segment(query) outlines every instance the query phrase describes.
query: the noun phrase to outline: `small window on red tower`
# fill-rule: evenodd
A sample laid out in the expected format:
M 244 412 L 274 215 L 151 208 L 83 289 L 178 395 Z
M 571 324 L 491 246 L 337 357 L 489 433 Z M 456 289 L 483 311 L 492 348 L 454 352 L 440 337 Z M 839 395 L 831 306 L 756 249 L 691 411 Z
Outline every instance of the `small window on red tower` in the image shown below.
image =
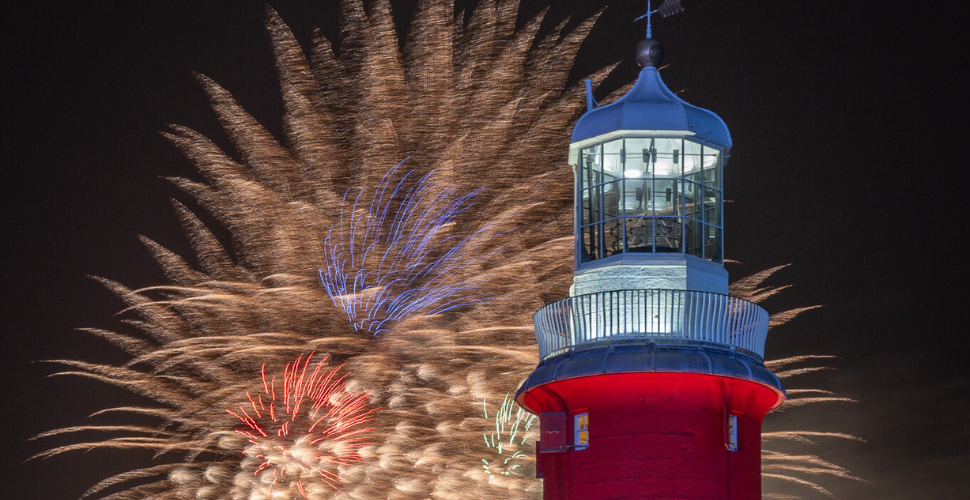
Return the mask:
M 729 451 L 738 451 L 738 423 L 736 415 L 731 414 L 727 416 L 726 441 L 726 446 Z
M 574 414 L 574 450 L 584 450 L 588 448 L 589 444 L 589 420 L 588 413 Z

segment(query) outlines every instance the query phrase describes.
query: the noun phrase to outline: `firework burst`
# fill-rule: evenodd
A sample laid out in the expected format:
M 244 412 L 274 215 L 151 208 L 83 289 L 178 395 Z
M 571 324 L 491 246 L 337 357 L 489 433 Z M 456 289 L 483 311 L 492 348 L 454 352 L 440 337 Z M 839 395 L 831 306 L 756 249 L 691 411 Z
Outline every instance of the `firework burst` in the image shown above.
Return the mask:
M 492 432 L 483 434 L 483 438 L 488 448 L 494 451 L 494 456 L 490 459 L 482 458 L 484 473 L 492 475 L 518 475 L 524 477 L 534 474 L 534 456 L 535 436 L 531 429 L 537 416 L 527 412 L 516 404 L 511 394 L 507 394 L 501 405 L 492 417 L 495 426 Z M 487 400 L 483 402 L 483 411 L 486 419 L 489 419 Z
M 106 286 L 129 304 L 125 312 L 135 332 L 90 331 L 130 353 L 131 361 L 119 367 L 65 359 L 63 375 L 90 377 L 143 395 L 155 404 L 110 408 L 101 413 L 131 413 L 142 425 L 114 426 L 84 425 L 45 433 L 107 436 L 49 449 L 39 456 L 89 449 L 155 450 L 156 460 L 100 482 L 85 494 L 119 499 L 245 496 L 234 482 L 249 458 L 230 439 L 245 440 L 231 431 L 241 423 L 224 409 L 237 407 L 260 365 L 281 366 L 300 352 L 321 352 L 354 372 L 353 391 L 366 391 L 383 410 L 373 415 L 373 461 L 341 488 L 355 498 L 402 498 L 507 496 L 535 489 L 533 478 L 493 487 L 475 460 L 490 453 L 480 437 L 490 426 L 474 401 L 501 399 L 535 365 L 536 353 L 529 326 L 532 312 L 567 289 L 569 278 L 571 180 L 562 145 L 581 108 L 582 85 L 565 86 L 572 61 L 596 17 L 567 28 L 566 21 L 539 35 L 544 13 L 517 28 L 518 1 L 483 0 L 467 16 L 457 16 L 451 0 L 421 1 L 402 52 L 387 0 L 377 0 L 367 10 L 359 0 L 343 1 L 339 51 L 317 31 L 308 57 L 275 11 L 266 16 L 283 92 L 283 138 L 274 137 L 213 80 L 198 76 L 234 148 L 226 152 L 194 130 L 175 125 L 165 134 L 203 174 L 205 181 L 171 179 L 192 201 L 175 207 L 194 249 L 195 266 L 150 240 L 143 239 L 171 283 L 137 290 L 103 279 Z M 480 282 L 483 288 L 421 304 L 414 293 Z M 403 270 L 388 282 L 378 259 L 388 252 L 427 271 Z M 398 228 L 403 238 L 377 242 L 366 265 L 351 254 L 377 241 L 357 237 Z M 230 235 L 224 242 L 187 205 L 199 206 Z M 424 241 L 430 236 L 429 252 L 407 254 L 409 242 Z M 461 266 L 449 265 L 448 250 L 468 253 Z M 364 191 L 387 194 L 374 212 Z M 409 206 L 438 207 L 411 211 L 428 217 L 398 218 Z M 409 158 L 408 170 L 384 174 L 403 158 Z M 403 315 L 389 305 L 424 304 Z M 404 203 L 411 192 L 424 193 L 421 204 Z M 467 206 L 474 195 L 474 210 L 449 210 Z M 380 308 L 365 302 L 381 295 Z M 591 76 L 600 82 L 610 68 Z M 345 304 L 358 305 L 348 316 Z
M 471 206 L 470 201 L 479 190 L 457 197 L 452 188 L 438 189 L 429 181 L 430 174 L 410 183 L 407 173 L 394 186 L 391 182 L 401 164 L 386 173 L 370 200 L 362 199 L 366 191 L 361 191 L 350 204 L 344 199 L 345 212 L 341 212 L 340 225 L 332 228 L 325 239 L 325 267 L 319 271 L 321 280 L 334 304 L 345 312 L 355 330 L 377 335 L 388 330 L 387 323 L 418 315 L 432 316 L 484 300 L 487 275 L 469 276 L 459 271 L 488 257 L 474 252 L 484 240 L 493 238 L 492 224 L 486 224 L 473 234 L 447 236 L 448 230 L 460 215 Z
M 369 396 L 363 392 L 347 393 L 344 381 L 347 375 L 340 375 L 340 368 L 327 368 L 327 357 L 322 357 L 311 366 L 312 353 L 304 359 L 302 354 L 286 366 L 279 389 L 276 376 L 267 377 L 265 363 L 261 369 L 262 391 L 254 397 L 247 392 L 248 404 L 227 412 L 239 419 L 242 425 L 236 432 L 245 438 L 241 475 L 251 475 L 262 487 L 244 489 L 254 497 L 273 498 L 273 490 L 288 490 L 288 497 L 297 492 L 308 499 L 320 482 L 338 491 L 342 480 L 338 471 L 341 466 L 352 466 L 365 463 L 359 449 L 372 443 L 366 433 L 374 429 L 363 427 L 373 420 L 373 409 L 368 409 Z M 246 482 L 241 476 L 236 482 Z

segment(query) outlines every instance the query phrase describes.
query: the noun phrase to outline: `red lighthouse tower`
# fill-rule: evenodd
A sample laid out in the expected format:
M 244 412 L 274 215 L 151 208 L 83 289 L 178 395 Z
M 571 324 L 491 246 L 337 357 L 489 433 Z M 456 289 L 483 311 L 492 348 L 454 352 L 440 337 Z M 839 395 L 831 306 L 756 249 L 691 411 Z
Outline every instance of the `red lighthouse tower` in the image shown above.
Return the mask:
M 763 351 L 769 315 L 755 304 L 727 295 L 728 277 L 723 267 L 722 178 L 732 143 L 727 127 L 716 114 L 683 102 L 664 85 L 657 70 L 663 49 L 650 37 L 638 45 L 639 78 L 629 93 L 613 104 L 589 108 L 574 127 L 569 159 L 575 170 L 575 276 L 569 297 L 541 308 L 533 319 L 542 360 L 517 393 L 517 403 L 541 417 L 536 469 L 543 480 L 545 499 L 706 499 L 755 500 L 761 498 L 760 441 L 762 418 L 787 397 L 777 377 L 764 367 Z

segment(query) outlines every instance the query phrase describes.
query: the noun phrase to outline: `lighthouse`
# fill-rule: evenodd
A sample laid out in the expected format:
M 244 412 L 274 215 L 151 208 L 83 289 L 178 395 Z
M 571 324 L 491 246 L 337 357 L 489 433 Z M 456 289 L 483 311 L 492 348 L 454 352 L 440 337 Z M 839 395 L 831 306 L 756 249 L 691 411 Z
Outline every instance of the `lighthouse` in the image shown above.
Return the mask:
M 596 107 L 588 87 L 587 111 L 574 126 L 568 157 L 575 173 L 575 276 L 568 297 L 539 309 L 533 319 L 541 361 L 516 394 L 517 403 L 540 417 L 540 438 L 537 444 L 537 474 L 543 479 L 544 499 L 704 499 L 755 500 L 761 498 L 761 424 L 766 413 L 782 404 L 787 397 L 779 380 L 763 363 L 769 317 L 761 307 L 728 294 L 728 274 L 724 268 L 723 176 L 728 169 L 732 140 L 726 124 L 714 113 L 686 103 L 667 88 L 657 70 L 664 48 L 652 38 L 649 34 L 637 47 L 638 79 L 630 92 L 612 104 Z

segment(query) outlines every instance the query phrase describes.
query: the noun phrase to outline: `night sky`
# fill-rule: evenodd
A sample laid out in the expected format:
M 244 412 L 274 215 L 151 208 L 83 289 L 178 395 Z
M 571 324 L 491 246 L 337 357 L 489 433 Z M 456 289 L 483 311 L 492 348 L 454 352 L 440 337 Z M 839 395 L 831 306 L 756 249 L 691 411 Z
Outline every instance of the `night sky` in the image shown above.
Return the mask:
M 967 219 L 968 162 L 961 153 L 967 142 L 965 78 L 957 77 L 968 61 L 962 40 L 967 25 L 957 2 L 748 1 L 684 0 L 685 13 L 656 23 L 654 35 L 666 45 L 665 83 L 690 103 L 716 111 L 730 127 L 735 145 L 726 174 L 726 255 L 744 263 L 728 267 L 734 277 L 790 262 L 771 283 L 796 285 L 764 305 L 769 311 L 823 304 L 769 335 L 767 358 L 807 354 L 834 354 L 833 369 L 794 379 L 791 386 L 824 388 L 858 401 L 795 409 L 767 418 L 766 429 L 795 428 L 852 433 L 867 442 L 826 441 L 807 450 L 846 467 L 870 483 L 822 479 L 822 483 L 844 500 L 970 499 L 970 376 L 967 367 Z M 3 498 L 73 500 L 92 484 L 144 455 L 95 452 L 22 463 L 44 446 L 26 439 L 45 430 L 84 423 L 89 413 L 133 400 L 121 390 L 74 378 L 44 378 L 56 368 L 33 361 L 60 358 L 123 362 L 123 354 L 74 328 L 117 328 L 122 303 L 87 275 L 107 277 L 134 288 L 166 282 L 135 235 L 144 234 L 183 255 L 190 252 L 168 199 L 182 196 L 163 176 L 201 177 L 158 133 L 169 123 L 183 124 L 228 144 L 192 72 L 207 74 L 226 88 L 258 119 L 279 134 L 281 106 L 261 2 L 244 0 L 117 2 L 23 2 L 4 11 L 2 36 L 4 77 L 3 136 L 4 372 Z M 608 6 L 580 54 L 574 80 L 603 65 L 622 60 L 619 71 L 604 85 L 614 88 L 636 77 L 633 49 L 644 27 L 631 21 L 645 10 L 645 1 L 558 1 L 549 13 L 549 27 L 572 12 L 581 17 Z M 308 42 L 313 24 L 334 36 L 337 0 L 272 2 L 303 43 Z M 414 0 L 392 0 L 399 22 L 408 18 Z M 530 17 L 546 2 L 524 1 L 522 11 Z

